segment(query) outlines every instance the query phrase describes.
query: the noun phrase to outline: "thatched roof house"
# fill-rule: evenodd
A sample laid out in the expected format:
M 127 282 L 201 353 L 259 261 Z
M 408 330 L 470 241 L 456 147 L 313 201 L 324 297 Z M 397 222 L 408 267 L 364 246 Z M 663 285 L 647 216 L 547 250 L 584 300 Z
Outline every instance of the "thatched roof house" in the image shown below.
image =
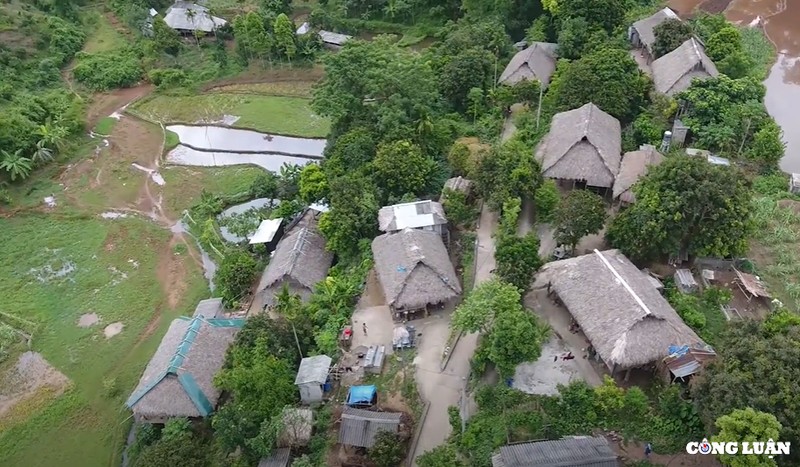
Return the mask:
M 693 36 L 671 52 L 659 58 L 652 63 L 652 73 L 656 92 L 672 96 L 689 88 L 693 79 L 705 79 L 717 77 L 719 73 L 714 63 L 706 54 L 703 44 Z
M 567 180 L 595 187 L 611 188 L 619 170 L 621 157 L 621 128 L 619 120 L 608 114 L 591 102 L 577 109 L 559 113 L 554 116 L 549 133 L 543 138 L 536 150 L 536 158 L 541 163 L 542 172 L 545 177 L 562 180 Z
M 445 215 L 443 206 L 437 202 L 428 200 L 424 200 L 387 206 L 381 208 L 378 214 L 379 230 L 386 232 L 396 232 L 407 228 L 427 230 L 442 233 L 448 221 Z
M 389 431 L 395 433 L 399 431 L 402 413 L 398 413 L 378 412 L 353 408 L 345 405 L 342 414 L 338 442 L 343 445 L 369 448 L 373 446 L 376 436 L 379 431 Z
M 663 162 L 664 156 L 659 153 L 653 145 L 642 145 L 639 150 L 625 153 L 622 159 L 620 169 L 613 187 L 613 198 L 617 199 L 621 202 L 630 204 L 635 203 L 635 195 L 631 189 L 638 180 L 645 175 L 651 166 L 658 165 Z
M 372 248 L 377 275 L 382 287 L 387 304 L 396 312 L 426 309 L 430 305 L 446 302 L 460 295 L 462 290 L 447 251 L 440 236 L 436 233 L 410 229 L 406 229 L 398 233 L 381 235 L 373 240 Z
M 180 32 L 189 33 L 197 31 L 209 33 L 227 24 L 227 20 L 211 15 L 208 8 L 191 2 L 178 0 L 171 7 L 167 9 L 164 19 L 165 23 L 171 28 Z
M 676 12 L 667 6 L 665 8 L 646 18 L 634 22 L 629 32 L 631 42 L 636 47 L 643 47 L 649 56 L 654 58 L 653 48 L 656 38 L 654 29 L 663 22 L 671 19 L 680 20 Z
M 512 444 L 500 448 L 500 453 L 492 456 L 492 467 L 544 467 L 565 466 L 576 467 L 580 466 L 593 467 L 618 467 L 620 464 L 608 441 L 604 437 L 573 436 L 555 440 Z
M 212 383 L 213 377 L 222 367 L 227 350 L 244 321 L 237 319 L 208 319 L 198 316 L 193 318 L 181 317 L 173 321 L 150 362 L 147 366 L 136 388 L 126 403 L 138 422 L 163 423 L 172 418 L 181 417 L 189 418 L 207 416 L 215 409 L 221 393 Z
M 549 263 L 543 267 L 537 278 L 537 287 L 545 285 L 554 291 L 575 319 L 602 359 L 612 371 L 630 369 L 660 361 L 669 354 L 670 345 L 705 345 L 696 333 L 686 325 L 667 301 L 640 270 L 635 267 L 619 250 L 608 250 L 601 252 L 596 249 L 594 253 Z
M 448 189 L 454 191 L 463 193 L 466 195 L 470 194 L 473 183 L 472 181 L 463 177 L 459 176 L 459 177 L 450 178 L 444 183 L 443 191 Z
M 545 89 L 548 85 L 557 65 L 557 44 L 540 42 L 533 42 L 531 45 L 517 53 L 511 60 L 502 73 L 498 80 L 498 84 L 513 85 L 521 81 L 530 80 L 538 80 Z
M 275 295 L 281 291 L 284 285 L 288 286 L 290 292 L 299 295 L 304 302 L 310 297 L 316 284 L 326 279 L 328 271 L 333 261 L 333 253 L 326 250 L 326 244 L 325 240 L 315 227 L 310 225 L 294 229 L 278 243 L 273 256 L 265 271 L 264 286 L 264 304 L 272 304 Z

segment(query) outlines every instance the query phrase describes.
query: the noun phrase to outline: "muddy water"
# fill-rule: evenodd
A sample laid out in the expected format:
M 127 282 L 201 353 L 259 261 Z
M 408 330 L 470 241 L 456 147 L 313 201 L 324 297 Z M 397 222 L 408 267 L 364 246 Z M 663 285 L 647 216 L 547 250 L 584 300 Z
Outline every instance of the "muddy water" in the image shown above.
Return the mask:
M 783 129 L 786 146 L 785 156 L 781 161 L 781 169 L 790 172 L 800 172 L 800 125 L 794 115 L 800 108 L 800 0 L 733 0 L 726 6 L 725 15 L 730 21 L 742 25 L 747 25 L 761 23 L 770 39 L 775 45 L 779 53 L 778 59 L 764 83 L 767 90 L 765 102 L 768 111 Z M 672 0 L 668 4 L 685 17 L 696 7 L 704 9 L 712 4 L 718 4 L 721 0 Z
M 292 137 L 266 134 L 255 131 L 215 126 L 203 126 L 169 125 L 167 129 L 177 134 L 182 144 L 199 150 L 240 153 L 278 153 L 288 155 L 306 156 L 313 158 L 321 158 L 326 144 L 326 139 L 319 139 Z
M 247 153 L 202 151 L 179 145 L 167 154 L 167 161 L 173 164 L 180 165 L 208 167 L 217 167 L 249 164 L 259 166 L 271 172 L 278 173 L 283 164 L 296 165 L 304 165 L 315 160 L 311 158 L 287 156 L 279 154 L 261 153 Z

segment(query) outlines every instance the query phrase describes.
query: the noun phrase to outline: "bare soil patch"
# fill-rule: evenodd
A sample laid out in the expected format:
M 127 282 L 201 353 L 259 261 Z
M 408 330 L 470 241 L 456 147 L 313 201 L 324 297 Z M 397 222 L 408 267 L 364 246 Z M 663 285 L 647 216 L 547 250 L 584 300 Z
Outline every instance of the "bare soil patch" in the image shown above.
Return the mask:
M 201 89 L 204 92 L 221 89 L 229 86 L 246 84 L 250 85 L 272 83 L 286 83 L 299 82 L 312 83 L 321 79 L 325 75 L 324 67 L 319 64 L 309 68 L 294 68 L 263 70 L 259 69 L 255 69 L 226 80 L 220 80 Z
M 48 363 L 40 353 L 29 351 L 20 355 L 16 365 L 8 369 L 0 378 L 0 420 L 19 404 L 33 397 L 39 392 L 43 390 L 48 392 L 50 397 L 56 397 L 63 393 L 71 384 L 68 378 Z
M 620 441 L 612 439 L 612 447 L 617 454 L 627 463 L 631 463 L 639 461 L 647 460 L 653 465 L 678 466 L 717 467 L 721 467 L 721 465 L 714 456 L 681 454 L 671 455 L 662 455 L 653 453 L 648 457 L 644 455 L 644 444 L 630 442 L 624 444 Z
M 88 313 L 81 315 L 78 321 L 77 326 L 83 328 L 87 328 L 99 323 L 100 319 L 99 315 L 95 313 Z
M 92 101 L 87 111 L 87 126 L 92 129 L 100 119 L 109 115 L 135 100 L 150 94 L 154 88 L 151 84 L 143 84 L 136 87 L 121 89 L 106 93 L 96 94 L 92 99 Z
M 713 14 L 723 13 L 728 7 L 732 0 L 707 0 L 699 6 L 699 9 L 705 12 Z
M 167 304 L 172 311 L 177 307 L 187 288 L 186 278 L 187 274 L 187 269 L 184 261 L 184 257 L 173 253 L 174 246 L 183 242 L 183 237 L 174 236 L 160 257 L 156 272 L 157 276 L 167 298 Z M 188 244 L 187 249 L 192 248 Z
M 124 325 L 122 322 L 117 322 L 110 324 L 104 328 L 103 332 L 106 338 L 109 339 L 113 337 L 122 332 Z

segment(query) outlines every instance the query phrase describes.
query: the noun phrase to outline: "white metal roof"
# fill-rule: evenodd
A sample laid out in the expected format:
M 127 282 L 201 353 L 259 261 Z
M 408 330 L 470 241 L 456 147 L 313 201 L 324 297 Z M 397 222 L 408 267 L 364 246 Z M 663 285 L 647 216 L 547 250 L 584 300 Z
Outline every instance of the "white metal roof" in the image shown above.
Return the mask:
M 310 205 L 309 204 L 309 208 L 315 211 L 322 213 L 328 212 L 330 208 L 329 207 L 329 206 L 323 203 L 314 203 Z
M 319 36 L 322 38 L 323 42 L 336 45 L 341 45 L 348 41 L 348 40 L 352 39 L 352 36 L 333 32 L 323 30 L 319 30 Z
M 154 8 L 150 8 L 149 11 L 150 16 L 153 17 L 159 14 L 158 13 Z
M 249 242 L 249 244 L 259 244 L 271 242 L 280 227 L 283 220 L 281 217 L 277 219 L 273 219 L 263 220 L 260 224 L 257 230 Z
M 447 223 L 442 205 L 436 201 L 425 200 L 382 207 L 379 212 L 379 229 L 383 231 L 391 231 L 402 230 L 408 228 L 412 229 L 445 224 Z
M 310 26 L 308 22 L 304 22 L 296 31 L 297 36 L 298 35 L 303 35 L 307 33 L 310 29 Z

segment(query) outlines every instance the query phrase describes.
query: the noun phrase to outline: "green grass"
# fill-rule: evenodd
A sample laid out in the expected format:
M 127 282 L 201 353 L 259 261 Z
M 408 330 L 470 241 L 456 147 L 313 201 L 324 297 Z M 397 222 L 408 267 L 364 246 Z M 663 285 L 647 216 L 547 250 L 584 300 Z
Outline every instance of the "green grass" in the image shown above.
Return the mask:
M 100 119 L 96 125 L 94 131 L 97 134 L 106 136 L 110 135 L 118 119 L 111 117 L 105 117 Z
M 740 29 L 741 33 L 743 49 L 745 53 L 754 65 L 751 69 L 751 76 L 759 80 L 763 80 L 767 77 L 772 66 L 776 59 L 776 51 L 774 46 L 760 28 L 746 27 Z
M 44 399 L 20 408 L 0 430 L 0 465 L 29 466 L 38 465 L 117 466 L 129 423 L 129 413 L 122 406 L 173 317 L 190 312 L 198 300 L 208 296 L 207 286 L 199 270 L 186 258 L 187 290 L 181 303 L 173 311 L 167 306 L 163 289 L 154 272 L 170 234 L 150 222 L 138 219 L 101 220 L 92 216 L 66 216 L 58 212 L 41 216 L 23 216 L 0 220 L 5 246 L 0 252 L 0 293 L 3 297 L 3 311 L 36 323 L 32 347 L 73 382 L 73 390 L 55 400 Z M 58 270 L 66 264 L 74 264 L 74 271 L 59 278 L 50 276 L 43 282 L 36 278 L 36 272 L 48 267 Z M 82 313 L 100 314 L 101 323 L 90 328 L 79 328 L 75 324 Z M 121 333 L 108 340 L 102 335 L 103 326 L 120 320 L 125 326 Z M 112 398 L 106 397 L 102 381 L 115 378 L 120 393 Z M 148 337 L 143 334 L 151 320 L 157 317 L 156 330 Z
M 790 197 L 779 205 L 777 197 L 764 196 L 754 199 L 754 219 L 756 223 L 756 235 L 752 242 L 750 256 L 754 261 L 757 272 L 767 284 L 769 291 L 791 309 L 800 308 L 800 259 L 798 238 L 800 238 L 800 200 Z
M 177 218 L 184 209 L 188 209 L 197 202 L 203 189 L 213 193 L 228 196 L 248 191 L 252 183 L 258 175 L 263 174 L 264 170 L 259 167 L 249 166 L 242 166 L 214 168 L 172 166 L 161 171 L 166 183 L 163 189 L 164 195 L 164 207 L 170 216 Z
M 179 136 L 175 133 L 169 130 L 165 130 L 166 135 L 165 140 L 165 150 L 168 151 L 174 148 L 180 144 Z
M 201 120 L 216 120 L 227 114 L 241 117 L 233 126 L 249 128 L 260 131 L 309 137 L 325 137 L 331 128 L 328 120 L 313 113 L 308 99 L 293 97 L 219 93 L 209 93 L 195 96 L 174 96 L 160 95 L 136 105 L 133 111 L 148 118 L 167 123 L 183 122 L 192 123 Z
M 95 28 L 88 37 L 83 49 L 84 52 L 93 53 L 104 52 L 125 47 L 127 44 L 126 38 L 116 30 L 112 24 L 107 19 L 104 15 L 97 13 L 95 17 L 91 20 Z

